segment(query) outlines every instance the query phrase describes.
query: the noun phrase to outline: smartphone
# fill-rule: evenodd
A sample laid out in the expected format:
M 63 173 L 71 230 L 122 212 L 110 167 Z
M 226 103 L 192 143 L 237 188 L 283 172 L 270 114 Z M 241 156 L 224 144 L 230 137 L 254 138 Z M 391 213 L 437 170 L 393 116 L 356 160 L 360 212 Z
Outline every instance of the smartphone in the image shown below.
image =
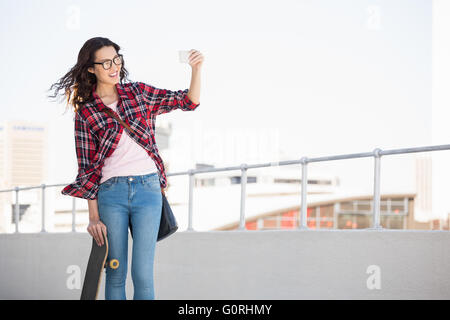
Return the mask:
M 178 51 L 179 55 L 179 59 L 180 63 L 188 63 L 189 61 L 190 50 L 180 50 Z

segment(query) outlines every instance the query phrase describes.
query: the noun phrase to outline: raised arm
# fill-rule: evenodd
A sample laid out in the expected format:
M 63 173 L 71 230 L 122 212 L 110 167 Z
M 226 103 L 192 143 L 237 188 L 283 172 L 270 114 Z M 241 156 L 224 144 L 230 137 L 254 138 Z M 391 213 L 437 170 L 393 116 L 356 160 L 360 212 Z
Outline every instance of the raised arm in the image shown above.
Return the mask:
M 167 113 L 177 109 L 180 109 L 184 111 L 191 111 L 196 109 L 201 103 L 195 103 L 189 99 L 188 95 L 189 89 L 179 90 L 174 91 L 166 89 L 160 89 L 148 84 L 141 82 L 137 82 L 140 92 L 147 103 L 149 107 L 150 111 L 156 115 Z

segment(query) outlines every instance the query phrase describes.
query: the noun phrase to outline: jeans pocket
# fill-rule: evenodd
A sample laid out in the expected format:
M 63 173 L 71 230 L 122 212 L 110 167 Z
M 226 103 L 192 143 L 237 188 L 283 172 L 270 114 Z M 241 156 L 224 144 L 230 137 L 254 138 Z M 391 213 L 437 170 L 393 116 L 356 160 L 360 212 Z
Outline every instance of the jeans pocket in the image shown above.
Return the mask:
M 116 183 L 115 183 L 113 178 L 109 178 L 109 179 L 105 181 L 99 185 L 99 191 L 102 190 L 108 190 L 112 188 Z
M 152 177 L 144 182 L 144 188 L 145 188 L 152 191 L 156 191 L 160 190 L 160 186 L 159 179 L 156 177 Z

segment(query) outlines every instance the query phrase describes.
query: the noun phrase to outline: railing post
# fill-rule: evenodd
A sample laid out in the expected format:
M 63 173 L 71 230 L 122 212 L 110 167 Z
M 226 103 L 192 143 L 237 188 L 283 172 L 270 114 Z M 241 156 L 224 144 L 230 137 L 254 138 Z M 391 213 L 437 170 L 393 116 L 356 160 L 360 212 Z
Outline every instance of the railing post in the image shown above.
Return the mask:
M 192 228 L 193 222 L 193 197 L 194 179 L 194 175 L 193 170 L 189 170 L 189 193 L 188 212 L 188 226 L 187 230 L 189 231 L 193 231 L 193 226 Z
M 407 223 L 409 212 L 408 198 L 406 196 L 404 199 L 403 221 L 403 229 L 407 229 Z
M 307 223 L 307 157 L 303 157 L 301 160 L 302 168 L 302 177 L 301 198 L 301 215 L 299 227 L 300 230 L 308 230 Z
M 18 233 L 19 231 L 19 188 L 17 187 L 15 187 L 16 197 L 14 212 L 15 220 L 15 233 Z
M 245 204 L 246 194 L 247 174 L 247 165 L 245 164 L 241 164 L 241 189 L 240 210 L 240 219 L 239 230 L 246 230 L 245 225 Z
M 336 202 L 333 207 L 334 207 L 333 218 L 333 229 L 338 229 L 338 216 L 340 212 L 341 206 L 340 207 L 340 202 Z
M 380 205 L 381 207 L 380 198 L 380 166 L 381 156 L 380 152 L 383 150 L 377 148 L 373 151 L 374 153 L 374 195 L 373 218 L 373 223 L 372 228 L 368 228 L 371 229 L 377 229 L 375 230 L 383 229 L 380 223 Z
M 41 197 L 42 209 L 41 207 L 42 215 L 42 223 L 41 232 L 46 232 L 45 227 L 45 192 L 46 187 L 45 184 L 42 184 L 41 187 L 42 188 L 41 193 Z
M 408 215 L 409 215 L 409 202 L 408 202 L 409 200 L 406 196 L 404 199 L 404 213 Z
M 76 197 L 73 197 L 72 202 L 72 232 L 76 232 Z
M 316 229 L 320 229 L 321 222 L 320 209 L 321 208 L 320 205 L 316 207 Z

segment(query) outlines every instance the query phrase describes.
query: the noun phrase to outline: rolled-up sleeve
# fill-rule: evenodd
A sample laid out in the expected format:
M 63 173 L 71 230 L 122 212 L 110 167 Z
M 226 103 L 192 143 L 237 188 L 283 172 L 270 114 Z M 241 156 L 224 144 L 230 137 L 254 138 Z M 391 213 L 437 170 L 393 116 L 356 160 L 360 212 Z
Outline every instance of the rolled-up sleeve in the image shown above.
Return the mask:
M 187 96 L 189 89 L 179 90 L 174 91 L 166 89 L 160 89 L 145 83 L 141 82 L 137 82 L 138 87 L 144 99 L 147 103 L 152 114 L 158 115 L 170 112 L 177 109 L 181 109 L 183 111 L 191 111 L 196 109 L 201 103 L 197 103 L 197 104 L 190 100 L 188 96 Z
M 78 173 L 74 182 L 68 185 L 62 189 L 61 194 L 87 199 L 97 199 L 98 188 L 101 175 L 101 173 L 98 168 L 94 165 L 97 152 L 97 143 L 96 139 L 92 134 L 89 127 L 79 113 L 80 112 L 76 112 L 75 117 L 74 126 L 75 146 L 78 165 Z

